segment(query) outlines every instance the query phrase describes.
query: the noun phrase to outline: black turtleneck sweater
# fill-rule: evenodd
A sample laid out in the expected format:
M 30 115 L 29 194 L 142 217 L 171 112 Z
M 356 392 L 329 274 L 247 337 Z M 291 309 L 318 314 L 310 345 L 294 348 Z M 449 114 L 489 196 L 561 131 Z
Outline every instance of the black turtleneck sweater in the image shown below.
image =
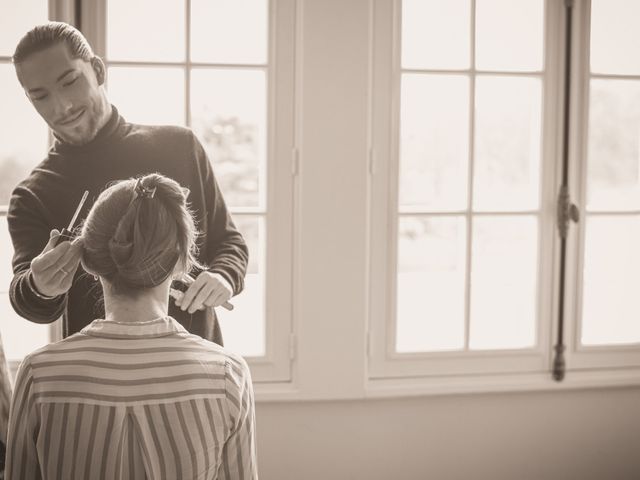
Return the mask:
M 14 276 L 10 288 L 11 305 L 20 316 L 37 323 L 51 323 L 62 315 L 64 337 L 77 332 L 96 318 L 104 318 L 100 284 L 79 266 L 72 286 L 66 294 L 50 299 L 43 299 L 35 295 L 29 277 L 31 260 L 40 254 L 48 241 L 50 230 L 67 226 L 85 190 L 90 192 L 79 218 L 84 219 L 98 196 L 110 182 L 155 172 L 161 173 L 190 189 L 189 199 L 199 232 L 204 233 L 198 238 L 199 253 L 198 258 L 210 271 L 219 273 L 231 284 L 236 295 L 243 289 L 248 257 L 247 246 L 231 219 L 204 149 L 191 130 L 174 126 L 145 126 L 127 123 L 114 108 L 111 118 L 92 141 L 82 146 L 75 146 L 56 140 L 48 155 L 12 193 L 7 219 L 14 248 L 13 267 Z M 169 314 L 193 333 L 222 345 L 222 338 L 213 308 L 191 314 L 180 310 L 170 301 Z

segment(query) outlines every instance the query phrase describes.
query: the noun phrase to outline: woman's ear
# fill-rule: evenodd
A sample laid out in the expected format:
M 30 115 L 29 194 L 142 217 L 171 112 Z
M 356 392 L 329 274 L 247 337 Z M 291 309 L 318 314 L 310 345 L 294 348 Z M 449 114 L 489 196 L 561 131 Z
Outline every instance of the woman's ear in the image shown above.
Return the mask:
M 91 65 L 93 69 L 97 79 L 98 85 L 104 85 L 106 78 L 106 68 L 104 63 L 102 59 L 98 56 L 94 56 L 91 60 Z

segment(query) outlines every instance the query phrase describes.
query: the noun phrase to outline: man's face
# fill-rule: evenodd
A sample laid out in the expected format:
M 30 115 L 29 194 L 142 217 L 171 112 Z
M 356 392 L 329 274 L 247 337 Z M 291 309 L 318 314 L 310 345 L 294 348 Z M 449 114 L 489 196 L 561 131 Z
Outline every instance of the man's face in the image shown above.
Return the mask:
M 60 43 L 30 55 L 21 63 L 16 65 L 17 75 L 29 99 L 37 111 L 55 133 L 66 142 L 77 145 L 85 144 L 94 138 L 104 122 L 109 104 L 101 87 L 103 77 L 99 80 L 97 72 L 91 63 L 78 58 L 72 58 L 66 44 Z

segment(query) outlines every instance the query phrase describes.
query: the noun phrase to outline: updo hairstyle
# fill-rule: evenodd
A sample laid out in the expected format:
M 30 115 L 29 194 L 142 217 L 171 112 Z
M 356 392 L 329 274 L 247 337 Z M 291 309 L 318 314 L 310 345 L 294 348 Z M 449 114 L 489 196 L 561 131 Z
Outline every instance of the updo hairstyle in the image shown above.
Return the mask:
M 194 267 L 201 267 L 196 258 L 197 250 L 196 243 L 197 231 L 186 201 L 187 192 L 175 181 L 155 172 L 139 178 L 117 181 L 101 193 L 88 215 L 82 227 L 83 263 L 85 270 L 101 277 L 109 283 L 114 294 L 134 296 L 142 291 L 159 285 L 175 272 L 179 274 L 188 272 Z

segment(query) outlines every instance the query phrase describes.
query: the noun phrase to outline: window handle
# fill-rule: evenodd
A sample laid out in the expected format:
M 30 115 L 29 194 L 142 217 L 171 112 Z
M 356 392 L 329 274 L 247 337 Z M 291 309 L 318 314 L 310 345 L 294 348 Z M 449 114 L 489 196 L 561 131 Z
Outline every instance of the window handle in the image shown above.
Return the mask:
M 560 190 L 558 197 L 557 212 L 558 230 L 559 228 L 560 237 L 563 239 L 567 238 L 570 222 L 579 223 L 580 213 L 579 209 L 576 204 L 571 203 L 567 184 L 563 185 Z

